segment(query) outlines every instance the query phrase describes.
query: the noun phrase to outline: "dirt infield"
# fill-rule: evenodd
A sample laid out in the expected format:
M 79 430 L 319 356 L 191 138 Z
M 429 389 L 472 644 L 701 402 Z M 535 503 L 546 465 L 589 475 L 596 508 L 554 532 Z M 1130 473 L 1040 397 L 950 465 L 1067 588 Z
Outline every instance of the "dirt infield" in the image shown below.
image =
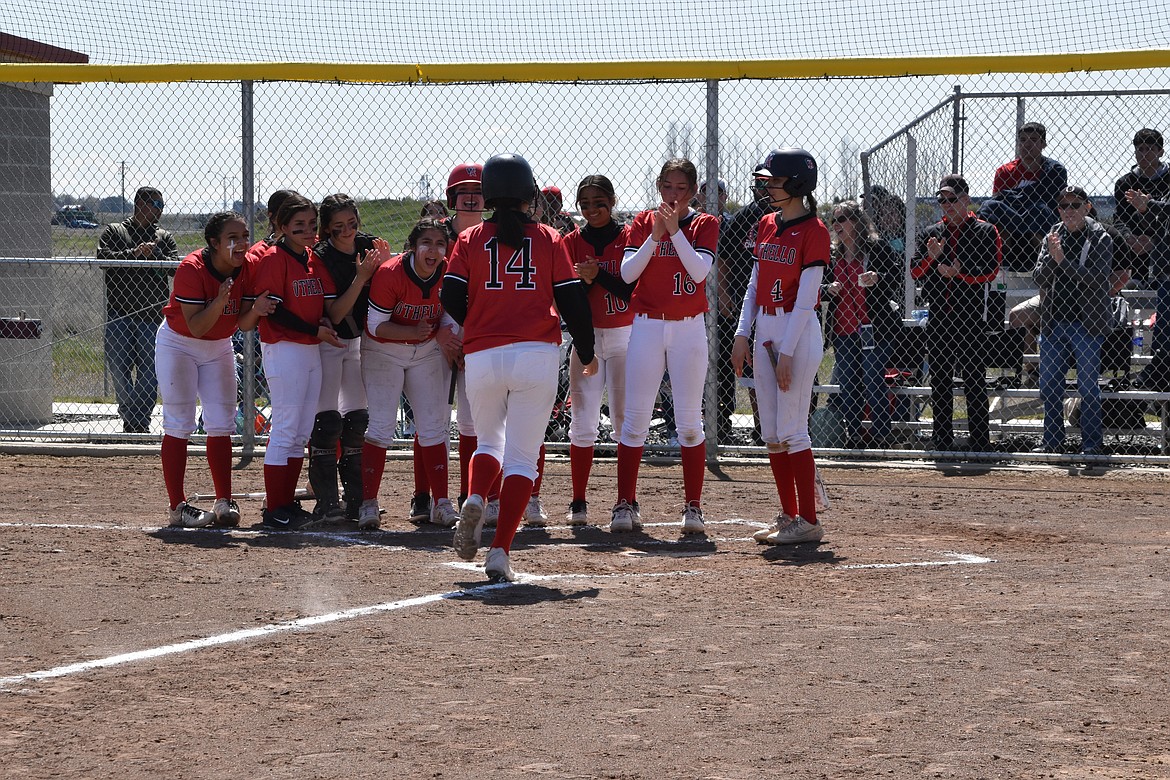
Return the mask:
M 833 500 L 824 545 L 767 550 L 749 538 L 774 512 L 770 472 L 759 466 L 726 466 L 706 484 L 707 539 L 679 539 L 679 468 L 644 466 L 641 495 L 646 533 L 617 539 L 598 527 L 521 530 L 512 560 L 518 570 L 537 576 L 519 585 L 484 587 L 483 573 L 454 565 L 449 533 L 396 520 L 409 502 L 409 464 L 390 462 L 381 497 L 388 514 L 383 532 L 359 535 L 348 525 L 288 536 L 258 532 L 259 501 L 245 501 L 242 531 L 162 530 L 164 497 L 156 459 L 0 456 L 0 764 L 4 778 L 1010 778 L 1170 778 L 1170 517 L 1170 479 L 1163 473 L 1114 472 L 1093 476 L 1052 469 L 982 471 L 823 469 Z M 543 494 L 550 514 L 559 519 L 568 500 L 568 464 L 550 458 Z M 615 487 L 613 463 L 601 461 L 594 471 L 591 520 L 602 525 Z M 236 474 L 236 490 L 261 490 L 259 463 Z M 188 488 L 207 490 L 203 461 L 194 460 Z

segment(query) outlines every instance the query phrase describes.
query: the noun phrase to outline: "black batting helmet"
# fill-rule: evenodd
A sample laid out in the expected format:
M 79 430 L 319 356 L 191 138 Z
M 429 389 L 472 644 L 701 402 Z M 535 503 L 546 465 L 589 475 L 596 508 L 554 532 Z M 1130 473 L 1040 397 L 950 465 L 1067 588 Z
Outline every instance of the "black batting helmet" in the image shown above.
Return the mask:
M 817 164 L 815 158 L 804 149 L 791 147 L 771 151 L 765 159 L 756 169 L 754 174 L 772 177 L 788 177 L 783 188 L 791 197 L 803 197 L 812 194 L 817 184 Z
M 490 209 L 500 200 L 510 200 L 532 203 L 538 191 L 531 167 L 523 157 L 515 154 L 500 154 L 492 157 L 484 164 L 482 174 L 482 188 L 485 206 Z

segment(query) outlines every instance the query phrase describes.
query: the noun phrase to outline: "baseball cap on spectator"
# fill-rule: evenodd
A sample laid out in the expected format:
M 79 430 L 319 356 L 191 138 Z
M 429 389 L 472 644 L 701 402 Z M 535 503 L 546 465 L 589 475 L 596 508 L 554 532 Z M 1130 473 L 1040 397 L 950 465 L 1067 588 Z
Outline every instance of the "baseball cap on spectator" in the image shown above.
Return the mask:
M 1076 186 L 1068 186 L 1060 193 L 1063 195 L 1073 195 L 1086 202 L 1090 200 L 1090 199 L 1087 193 L 1082 187 Z
M 941 180 L 940 186 L 936 193 L 937 194 L 949 193 L 955 195 L 965 195 L 969 193 L 969 188 L 968 184 L 963 176 L 956 174 L 950 174 L 943 177 Z
M 1163 138 L 1162 134 L 1155 129 L 1147 128 L 1142 128 L 1135 135 L 1133 141 L 1134 146 L 1143 145 L 1151 145 L 1159 149 L 1164 148 Z

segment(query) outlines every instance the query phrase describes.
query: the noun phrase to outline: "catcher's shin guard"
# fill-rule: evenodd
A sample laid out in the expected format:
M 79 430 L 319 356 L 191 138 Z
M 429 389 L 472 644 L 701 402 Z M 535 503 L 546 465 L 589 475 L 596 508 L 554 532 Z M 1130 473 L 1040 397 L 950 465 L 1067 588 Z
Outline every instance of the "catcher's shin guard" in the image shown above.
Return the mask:
M 362 475 L 361 456 L 369 417 L 366 409 L 351 411 L 345 414 L 340 437 L 342 451 L 340 459 L 337 464 L 337 469 L 344 492 L 346 515 L 356 519 L 362 500 Z
M 309 483 L 317 500 L 316 514 L 322 515 L 340 504 L 337 476 L 338 461 L 337 447 L 342 431 L 342 418 L 340 412 L 331 410 L 317 413 L 309 443 L 310 449 L 308 472 Z

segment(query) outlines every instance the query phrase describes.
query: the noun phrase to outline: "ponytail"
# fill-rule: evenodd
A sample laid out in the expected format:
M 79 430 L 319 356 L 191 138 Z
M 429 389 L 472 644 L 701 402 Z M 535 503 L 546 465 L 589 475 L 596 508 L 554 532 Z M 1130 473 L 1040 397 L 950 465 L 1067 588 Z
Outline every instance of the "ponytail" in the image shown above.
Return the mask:
M 519 210 L 521 205 L 520 201 L 511 199 L 497 199 L 494 216 L 497 226 L 497 237 L 500 243 L 518 250 L 523 247 L 526 221 L 524 213 Z

